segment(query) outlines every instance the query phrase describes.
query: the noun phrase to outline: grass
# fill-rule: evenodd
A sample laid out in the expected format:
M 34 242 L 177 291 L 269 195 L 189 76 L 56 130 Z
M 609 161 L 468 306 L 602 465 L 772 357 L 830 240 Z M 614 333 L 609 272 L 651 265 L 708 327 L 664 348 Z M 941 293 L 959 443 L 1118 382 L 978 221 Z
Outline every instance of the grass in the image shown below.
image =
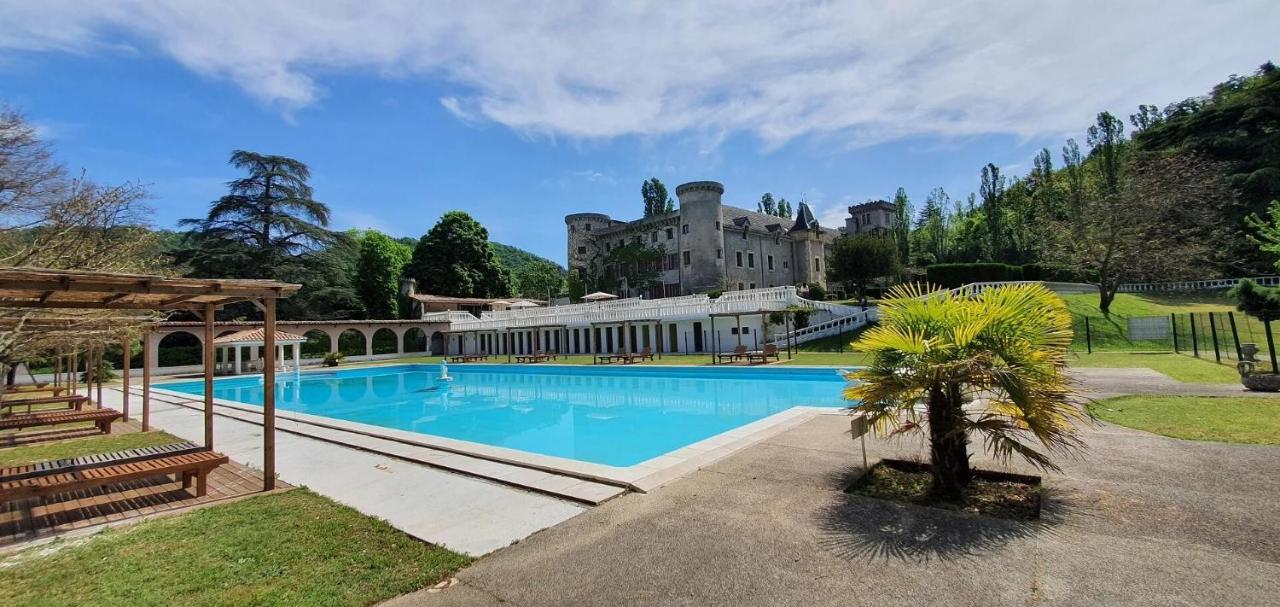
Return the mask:
M 94 605 L 102 607 L 148 605 L 224 606 L 249 605 L 365 606 L 436 583 L 470 561 L 467 557 L 415 540 L 387 524 L 303 489 L 259 496 L 182 515 L 145 522 L 124 529 L 104 531 L 83 543 L 53 550 L 48 547 L 28 549 L 0 562 L 0 604 L 57 606 Z
M 1069 364 L 1074 367 L 1111 368 L 1149 368 L 1180 381 L 1196 383 L 1215 383 L 1228 384 L 1239 383 L 1240 377 L 1234 366 L 1216 363 L 1211 359 L 1195 358 L 1186 354 L 1177 354 L 1170 352 L 1143 353 L 1137 352 L 1095 352 L 1091 354 L 1078 353 L 1069 354 Z
M 1089 330 L 1094 350 L 1173 350 L 1173 340 L 1133 341 L 1128 338 L 1128 318 L 1133 317 L 1179 315 L 1179 345 L 1190 350 L 1190 328 L 1184 314 L 1191 312 L 1209 312 L 1224 313 L 1235 310 L 1234 304 L 1220 292 L 1189 293 L 1167 293 L 1117 294 L 1111 306 L 1109 315 L 1103 315 L 1098 307 L 1098 296 L 1094 294 L 1068 294 L 1062 296 L 1073 316 L 1074 348 L 1082 350 L 1086 349 L 1086 335 L 1085 318 L 1089 318 Z M 1235 313 L 1241 342 L 1264 340 L 1262 323 L 1241 313 Z M 1219 327 L 1219 344 L 1234 349 L 1229 329 L 1225 324 Z M 1200 326 L 1198 338 L 1202 346 L 1211 351 L 1211 344 L 1208 326 Z
M 1101 419 L 1120 425 L 1181 439 L 1269 445 L 1280 445 L 1280 397 L 1190 397 L 1168 396 L 1123 396 L 1094 403 L 1089 406 L 1090 412 Z
M 44 461 L 68 458 L 176 443 L 183 440 L 163 432 L 135 432 L 131 433 L 86 437 L 47 443 L 43 443 L 0 449 L 0 466 L 12 466 Z

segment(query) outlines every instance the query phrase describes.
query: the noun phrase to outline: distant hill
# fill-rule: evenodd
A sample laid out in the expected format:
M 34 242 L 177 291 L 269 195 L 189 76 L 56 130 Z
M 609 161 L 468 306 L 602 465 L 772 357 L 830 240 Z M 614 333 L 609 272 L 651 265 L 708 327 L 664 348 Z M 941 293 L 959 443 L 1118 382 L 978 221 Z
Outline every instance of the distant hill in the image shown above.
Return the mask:
M 529 264 L 540 261 L 553 264 L 564 271 L 563 266 L 553 261 L 513 246 L 490 241 L 490 245 L 502 264 L 514 274 L 521 268 Z

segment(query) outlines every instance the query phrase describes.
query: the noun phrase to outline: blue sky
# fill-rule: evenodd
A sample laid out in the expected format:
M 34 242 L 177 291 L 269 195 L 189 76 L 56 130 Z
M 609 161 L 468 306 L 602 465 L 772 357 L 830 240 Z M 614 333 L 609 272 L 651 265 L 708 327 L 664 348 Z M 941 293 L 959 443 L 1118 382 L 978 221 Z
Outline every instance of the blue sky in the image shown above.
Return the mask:
M 1270 2 L 1140 3 L 1118 10 L 1099 32 L 1097 6 L 994 8 L 975 3 L 790 3 L 781 11 L 771 4 L 699 5 L 669 15 L 660 4 L 615 8 L 569 2 L 416 10 L 399 3 L 259 2 L 212 7 L 178 2 L 0 2 L 0 12 L 13 17 L 0 36 L 0 101 L 22 110 L 54 145 L 62 161 L 102 182 L 135 180 L 149 185 L 157 228 L 203 213 L 236 174 L 225 162 L 235 148 L 293 156 L 311 165 L 316 197 L 332 206 L 335 228 L 371 227 L 399 236 L 420 236 L 445 210 L 466 209 L 488 227 L 492 238 L 564 262 L 563 214 L 590 210 L 630 219 L 640 214 L 640 181 L 655 175 L 670 186 L 709 178 L 726 184 L 726 203 L 752 207 L 762 192 L 809 201 L 825 224 L 837 221 L 846 205 L 906 188 L 917 205 L 931 188 L 942 186 L 957 199 L 976 189 L 979 168 L 988 161 L 1020 174 L 1041 146 L 1057 152 L 1068 135 L 1081 141 L 1093 114 L 1105 108 L 1126 115 L 1139 103 L 1166 103 L 1203 92 L 1232 72 L 1247 73 L 1276 53 L 1267 25 L 1280 22 L 1280 9 Z M 1136 39 L 1130 33 L 1138 26 L 1182 35 Z

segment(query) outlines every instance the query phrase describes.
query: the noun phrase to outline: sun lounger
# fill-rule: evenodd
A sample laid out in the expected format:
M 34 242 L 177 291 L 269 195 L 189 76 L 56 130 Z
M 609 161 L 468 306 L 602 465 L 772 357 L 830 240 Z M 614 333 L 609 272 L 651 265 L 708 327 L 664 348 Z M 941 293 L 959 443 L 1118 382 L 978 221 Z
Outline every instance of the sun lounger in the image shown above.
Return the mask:
M 610 355 L 607 354 L 596 356 L 596 362 L 603 364 L 610 364 L 614 362 L 623 361 L 627 355 L 623 350 L 619 350 L 616 354 Z
M 746 357 L 748 353 L 746 345 L 739 345 L 730 353 L 724 353 L 718 354 L 718 358 L 722 363 L 726 360 L 731 361 L 736 361 Z
M 25 406 L 29 413 L 33 406 L 41 405 L 65 403 L 68 409 L 72 409 L 79 411 L 83 409 L 83 405 L 90 400 L 88 397 L 83 395 L 69 394 L 68 395 L 18 399 L 6 399 L 0 402 L 0 409 L 7 409 L 11 412 L 16 408 Z
M 759 362 L 760 363 L 767 363 L 770 357 L 780 361 L 780 357 L 777 346 L 772 344 L 766 344 L 762 350 L 747 353 L 746 358 L 749 363 Z
M 77 470 L 130 463 L 138 461 L 202 451 L 203 447 L 191 442 L 183 442 L 118 451 L 114 452 L 39 462 L 14 466 L 0 467 L 0 482 L 4 482 L 52 474 L 73 472 Z
M 204 496 L 207 492 L 207 474 L 230 460 L 224 455 L 210 450 L 149 459 L 129 463 L 55 473 L 8 481 L 0 482 L 0 503 L 33 498 L 42 498 L 50 495 L 93 488 L 143 478 L 173 474 L 180 477 L 184 488 L 189 488 L 194 478 L 196 486 L 196 496 Z
M 28 414 L 14 415 L 0 418 L 0 430 L 12 429 L 17 430 L 28 428 L 82 422 L 93 422 L 102 433 L 109 434 L 111 430 L 111 423 L 121 417 L 121 413 L 113 409 L 105 408 L 87 411 L 70 411 L 40 412 Z

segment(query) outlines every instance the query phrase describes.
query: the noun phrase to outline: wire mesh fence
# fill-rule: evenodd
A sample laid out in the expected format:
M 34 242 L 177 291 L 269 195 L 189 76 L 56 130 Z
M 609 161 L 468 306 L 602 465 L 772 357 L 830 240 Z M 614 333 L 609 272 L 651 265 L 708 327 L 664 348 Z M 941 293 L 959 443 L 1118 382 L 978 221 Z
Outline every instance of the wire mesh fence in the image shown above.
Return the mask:
M 1125 317 L 1114 315 L 1108 318 L 1080 317 L 1075 319 L 1075 333 L 1072 350 L 1078 352 L 1174 352 L 1233 366 L 1244 357 L 1259 361 L 1258 370 L 1276 369 L 1276 343 L 1280 336 L 1280 327 L 1268 327 L 1269 323 L 1243 313 L 1210 311 L 1202 312 L 1172 313 L 1166 316 L 1143 316 Z

